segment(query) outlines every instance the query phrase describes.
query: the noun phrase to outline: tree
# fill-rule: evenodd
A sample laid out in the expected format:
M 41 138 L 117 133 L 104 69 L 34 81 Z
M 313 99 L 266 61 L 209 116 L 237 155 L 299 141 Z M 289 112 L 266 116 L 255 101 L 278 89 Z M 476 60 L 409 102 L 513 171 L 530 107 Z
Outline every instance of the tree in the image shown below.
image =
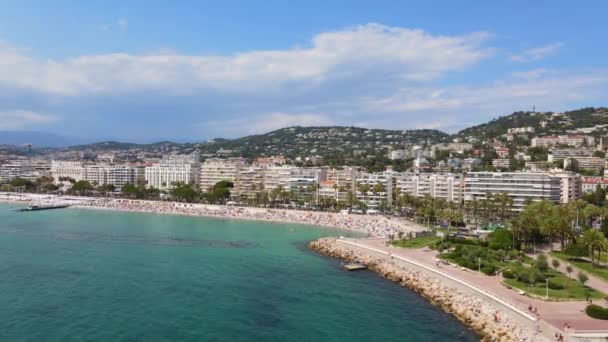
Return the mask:
M 557 259 L 553 258 L 555 259 L 552 259 L 552 266 L 556 269 L 558 269 L 559 265 L 560 267 L 560 263 Z
M 512 248 L 513 235 L 511 232 L 505 229 L 497 229 L 488 235 L 488 247 L 495 250 L 501 250 L 499 249 L 506 250 Z
M 584 272 L 579 272 L 577 276 L 578 280 L 581 284 L 583 286 L 585 286 L 585 284 L 589 279 L 587 275 L 588 274 L 582 273 Z
M 89 182 L 85 180 L 81 180 L 74 183 L 74 184 L 70 190 L 73 192 L 83 195 L 90 191 L 94 189 L 93 185 Z
M 189 184 L 177 183 L 170 191 L 171 196 L 175 198 L 175 199 L 179 201 L 183 201 L 191 203 L 198 199 L 199 195 L 197 191 L 193 186 Z
M 588 250 L 591 257 L 592 266 L 594 266 L 595 252 L 599 253 L 598 254 L 598 261 L 601 257 L 601 252 L 606 250 L 608 246 L 608 243 L 606 238 L 600 231 L 592 229 L 587 229 L 582 235 L 580 241 L 583 246 Z
M 546 272 L 549 268 L 549 264 L 547 261 L 547 256 L 543 254 L 539 254 L 536 258 L 536 261 L 534 262 L 534 266 L 540 270 L 542 272 Z

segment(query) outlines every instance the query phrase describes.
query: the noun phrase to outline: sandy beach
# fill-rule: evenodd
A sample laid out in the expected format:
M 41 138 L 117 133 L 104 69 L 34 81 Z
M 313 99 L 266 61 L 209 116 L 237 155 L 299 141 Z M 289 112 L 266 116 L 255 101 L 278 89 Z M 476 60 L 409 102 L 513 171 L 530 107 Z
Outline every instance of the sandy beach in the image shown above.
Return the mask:
M 370 237 L 387 237 L 392 234 L 396 236 L 400 232 L 407 233 L 424 231 L 426 228 L 404 219 L 374 215 L 361 215 L 295 210 L 229 206 L 157 201 L 86 197 L 49 195 L 18 193 L 0 193 L 0 201 L 26 203 L 65 203 L 77 208 L 138 212 L 161 214 L 173 214 L 230 219 L 250 220 L 277 223 L 289 223 L 311 225 L 352 231 L 360 233 Z

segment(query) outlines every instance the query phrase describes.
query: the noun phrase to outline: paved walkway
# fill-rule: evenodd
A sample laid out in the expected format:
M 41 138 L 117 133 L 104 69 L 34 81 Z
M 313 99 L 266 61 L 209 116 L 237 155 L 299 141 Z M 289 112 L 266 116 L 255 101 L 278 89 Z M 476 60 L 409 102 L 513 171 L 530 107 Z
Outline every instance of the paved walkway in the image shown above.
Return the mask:
M 537 308 L 540 319 L 558 330 L 563 330 L 565 324 L 569 322 L 574 331 L 588 331 L 592 330 L 603 331 L 608 331 L 608 321 L 598 320 L 588 317 L 584 312 L 587 303 L 583 301 L 549 302 L 520 295 L 517 291 L 506 288 L 501 282 L 501 277 L 486 276 L 470 270 L 464 270 L 458 266 L 451 266 L 442 265 L 438 267 L 444 272 L 483 289 L 520 308 L 527 309 L 530 305 Z M 415 261 L 429 267 L 436 267 L 436 252 L 427 248 L 419 249 L 410 249 L 389 247 L 385 246 L 386 240 L 374 239 L 376 240 L 356 239 L 360 245 L 389 252 Z

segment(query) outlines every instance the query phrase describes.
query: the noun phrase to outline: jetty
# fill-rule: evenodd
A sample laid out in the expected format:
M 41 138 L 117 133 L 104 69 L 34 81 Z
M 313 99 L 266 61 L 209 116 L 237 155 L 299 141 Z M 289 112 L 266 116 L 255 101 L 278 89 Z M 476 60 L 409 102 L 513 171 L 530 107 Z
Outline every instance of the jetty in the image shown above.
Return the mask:
M 55 209 L 57 209 L 66 208 L 70 206 L 67 204 L 32 204 L 25 208 L 22 208 L 16 210 L 18 211 L 24 212 L 33 211 L 37 211 Z
M 367 266 L 357 263 L 348 263 L 350 264 L 346 264 L 342 265 L 342 268 L 348 271 L 358 271 L 367 269 Z

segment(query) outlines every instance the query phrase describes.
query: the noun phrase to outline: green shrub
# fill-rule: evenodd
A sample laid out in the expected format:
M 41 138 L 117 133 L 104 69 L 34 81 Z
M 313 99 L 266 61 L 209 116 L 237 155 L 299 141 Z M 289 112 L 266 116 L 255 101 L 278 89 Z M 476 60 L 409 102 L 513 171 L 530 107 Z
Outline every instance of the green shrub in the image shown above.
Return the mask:
M 488 247 L 495 250 L 507 250 L 511 248 L 513 244 L 513 237 L 510 231 L 503 229 L 498 229 L 488 235 Z
M 602 307 L 594 304 L 592 304 L 587 306 L 585 312 L 586 310 L 587 315 L 593 318 L 605 320 L 608 320 L 608 309 Z
M 496 266 L 492 264 L 486 264 L 481 267 L 481 270 L 484 274 L 489 275 L 494 275 L 496 271 Z
M 507 279 L 513 279 L 515 278 L 515 274 L 511 271 L 509 270 L 505 270 L 502 272 L 502 276 Z
M 529 283 L 529 272 L 528 272 L 525 270 L 520 270 L 516 275 L 518 281 L 525 283 Z
M 563 252 L 568 255 L 572 256 L 583 257 L 588 256 L 588 249 L 584 246 L 581 244 L 577 243 L 573 243 L 566 247 Z
M 548 285 L 549 288 L 555 290 L 563 290 L 564 288 L 564 286 L 563 285 L 559 283 L 554 281 L 555 280 L 550 279 Z

